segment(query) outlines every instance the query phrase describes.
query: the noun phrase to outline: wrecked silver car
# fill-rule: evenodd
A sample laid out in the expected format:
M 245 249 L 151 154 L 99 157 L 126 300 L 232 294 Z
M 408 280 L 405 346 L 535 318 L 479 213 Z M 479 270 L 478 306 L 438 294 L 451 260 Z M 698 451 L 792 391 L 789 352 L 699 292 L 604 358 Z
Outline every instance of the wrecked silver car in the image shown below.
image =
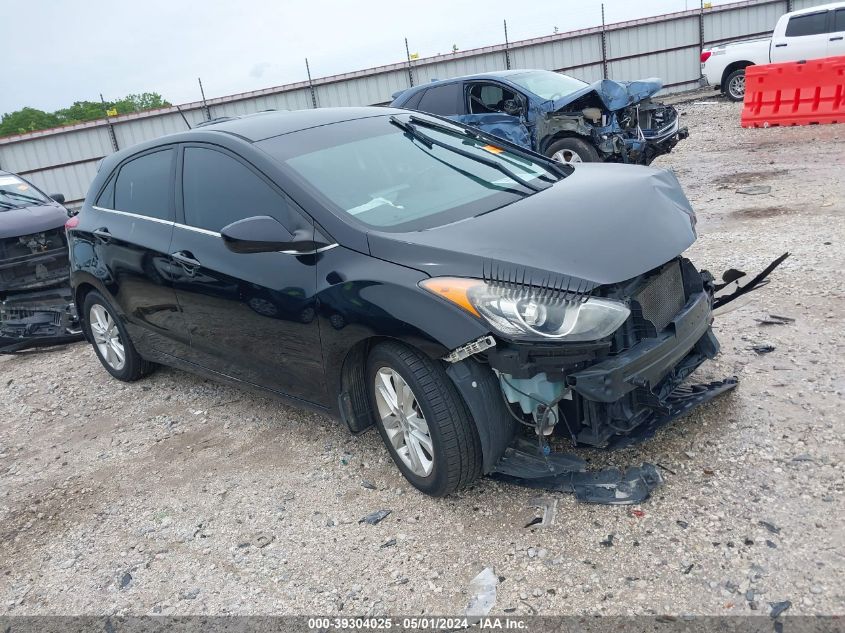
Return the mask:
M 448 117 L 510 141 L 564 163 L 595 162 L 617 162 L 649 165 L 656 157 L 670 152 L 677 143 L 688 136 L 687 128 L 680 126 L 678 111 L 672 106 L 652 101 L 652 97 L 663 88 L 662 80 L 655 78 L 624 82 L 606 79 L 589 84 L 571 76 L 544 70 L 508 70 L 437 81 L 395 94 L 391 106 L 417 110 Z
M 0 353 L 8 353 L 38 346 L 61 344 L 81 339 L 69 284 L 69 270 L 68 247 L 64 226 L 68 216 L 66 209 L 59 203 L 65 199 L 59 194 L 47 196 L 30 183 L 12 173 L 0 171 Z

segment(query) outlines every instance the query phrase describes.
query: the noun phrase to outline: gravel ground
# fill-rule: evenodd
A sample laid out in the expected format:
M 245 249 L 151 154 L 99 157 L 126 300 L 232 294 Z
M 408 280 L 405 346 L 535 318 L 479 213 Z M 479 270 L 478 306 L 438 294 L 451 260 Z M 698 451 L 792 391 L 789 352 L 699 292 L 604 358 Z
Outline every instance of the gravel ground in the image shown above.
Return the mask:
M 788 614 L 845 614 L 843 523 L 843 302 L 845 126 L 741 130 L 738 106 L 709 97 L 679 106 L 692 136 L 658 164 L 675 170 L 699 214 L 700 237 L 689 254 L 698 265 L 717 272 L 733 266 L 755 272 L 786 250 L 792 253 L 767 286 L 739 309 L 719 317 L 715 326 L 724 351 L 698 372 L 703 380 L 738 374 L 740 388 L 668 427 L 643 446 L 614 453 L 586 452 L 594 462 L 624 465 L 649 461 L 662 465 L 666 483 L 641 507 L 608 507 L 579 504 L 569 495 L 557 494 L 557 516 L 551 527 L 524 527 L 536 514 L 530 503 L 537 493 L 487 480 L 440 501 L 416 493 L 400 476 L 374 432 L 355 438 L 332 420 L 165 368 L 131 386 L 110 379 L 86 344 L 0 359 L 0 614 L 459 614 L 467 606 L 469 580 L 487 565 L 501 578 L 492 614 L 765 614 L 771 602 L 792 601 Z M 358 523 L 363 515 L 382 508 L 392 513 L 377 525 Z M 788 324 L 763 326 L 755 320 L 773 313 L 796 319 Z M 772 187 L 767 195 L 743 195 L 736 189 L 756 185 Z M 748 348 L 771 343 L 775 351 L 761 356 Z

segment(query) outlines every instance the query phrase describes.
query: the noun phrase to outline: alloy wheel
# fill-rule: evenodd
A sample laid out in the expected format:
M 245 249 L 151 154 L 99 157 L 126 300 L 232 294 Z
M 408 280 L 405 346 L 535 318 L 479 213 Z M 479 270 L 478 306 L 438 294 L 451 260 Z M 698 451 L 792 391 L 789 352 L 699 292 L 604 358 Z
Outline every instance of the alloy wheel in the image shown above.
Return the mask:
M 433 442 L 426 421 L 416 397 L 410 387 L 398 372 L 388 367 L 383 367 L 375 374 L 375 394 L 378 413 L 387 436 L 390 443 L 404 464 L 417 476 L 426 477 L 431 474 L 434 464 Z
M 737 99 L 743 99 L 746 87 L 745 84 L 746 83 L 744 74 L 742 74 L 734 77 L 729 83 L 728 89 L 732 96 Z
M 552 159 L 565 164 L 575 164 L 583 162 L 581 156 L 576 152 L 570 149 L 564 149 L 556 152 L 552 155 Z
M 116 322 L 103 305 L 95 304 L 90 308 L 89 321 L 91 332 L 94 342 L 105 362 L 116 371 L 121 371 L 125 365 L 126 359 L 125 349 Z

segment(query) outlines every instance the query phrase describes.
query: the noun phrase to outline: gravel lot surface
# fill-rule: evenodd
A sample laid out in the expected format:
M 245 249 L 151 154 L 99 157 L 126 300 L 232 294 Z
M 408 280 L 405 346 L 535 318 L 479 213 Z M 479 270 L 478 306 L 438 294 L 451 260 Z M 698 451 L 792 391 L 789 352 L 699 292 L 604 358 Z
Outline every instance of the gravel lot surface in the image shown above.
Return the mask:
M 845 614 L 843 433 L 845 265 L 845 125 L 741 130 L 738 106 L 707 95 L 704 101 L 679 105 L 692 136 L 655 164 L 675 170 L 698 212 L 700 237 L 688 256 L 717 274 L 732 266 L 754 273 L 787 249 L 792 255 L 748 304 L 716 319 L 723 354 L 698 371 L 702 381 L 737 374 L 740 388 L 665 429 L 645 445 L 613 453 L 585 452 L 595 463 L 636 464 L 647 460 L 662 466 L 666 482 L 642 507 L 609 507 L 578 504 L 571 495 L 557 494 L 557 514 L 552 527 L 524 527 L 536 514 L 530 503 L 537 493 L 488 480 L 442 501 L 424 497 L 404 482 L 374 431 L 356 438 L 335 421 L 166 368 L 130 386 L 110 379 L 87 344 L 0 358 L 0 614 L 463 614 L 470 580 L 487 565 L 501 578 L 492 614 L 766 614 L 772 602 L 792 601 L 788 614 Z M 382 508 L 392 513 L 375 526 L 359 522 L 360 517 Z M 790 316 L 795 322 L 764 326 L 755 321 L 770 314 Z M 745 186 L 771 186 L 770 193 L 752 196 L 736 192 Z M 775 351 L 759 356 L 750 346 L 771 343 Z

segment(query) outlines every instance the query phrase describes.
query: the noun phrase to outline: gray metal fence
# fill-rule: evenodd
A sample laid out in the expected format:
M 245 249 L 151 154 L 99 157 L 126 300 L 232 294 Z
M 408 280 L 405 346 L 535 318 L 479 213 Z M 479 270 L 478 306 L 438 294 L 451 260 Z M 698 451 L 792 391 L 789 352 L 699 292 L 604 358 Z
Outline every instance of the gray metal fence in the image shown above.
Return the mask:
M 667 93 L 695 87 L 700 77 L 700 48 L 725 41 L 770 33 L 779 17 L 786 12 L 820 4 L 826 0 L 748 0 L 701 10 L 686 11 L 432 57 L 254 91 L 169 108 L 126 115 L 47 130 L 0 138 L 0 168 L 24 175 L 45 191 L 64 193 L 71 207 L 80 204 L 94 175 L 98 161 L 118 148 L 186 129 L 186 120 L 192 126 L 206 118 L 239 115 L 270 109 L 299 109 L 320 107 L 386 104 L 395 92 L 436 79 L 504 69 L 508 62 L 512 68 L 538 68 L 565 72 L 590 82 L 603 78 L 632 79 L 655 76 L 662 77 Z

